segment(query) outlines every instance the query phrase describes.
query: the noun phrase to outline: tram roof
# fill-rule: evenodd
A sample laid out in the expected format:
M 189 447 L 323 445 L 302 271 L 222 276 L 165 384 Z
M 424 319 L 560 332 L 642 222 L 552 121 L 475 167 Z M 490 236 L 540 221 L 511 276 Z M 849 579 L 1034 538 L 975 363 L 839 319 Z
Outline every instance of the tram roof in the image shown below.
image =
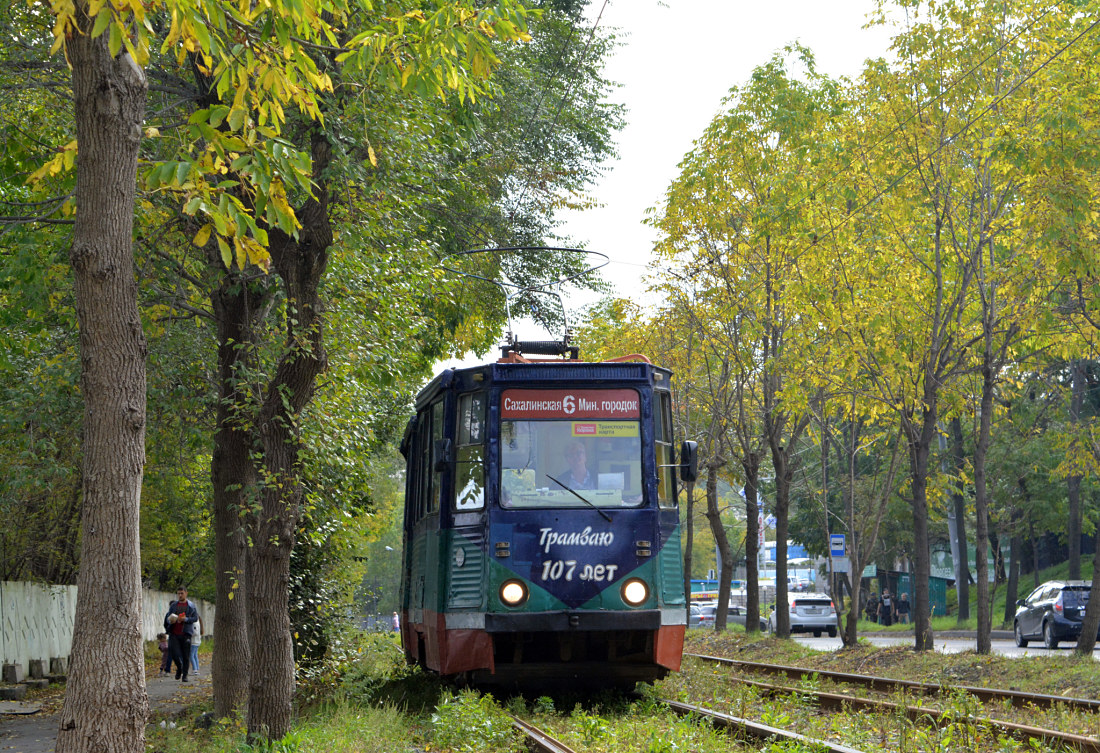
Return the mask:
M 499 384 L 520 387 L 527 385 L 549 386 L 573 384 L 591 386 L 631 384 L 660 384 L 666 388 L 672 375 L 669 369 L 644 361 L 613 361 L 591 362 L 575 360 L 554 360 L 513 363 L 509 362 L 495 362 L 467 368 L 450 368 L 440 373 L 418 393 L 416 400 L 417 408 L 433 399 L 441 392 L 456 387 L 461 391 L 473 390 L 493 384 Z

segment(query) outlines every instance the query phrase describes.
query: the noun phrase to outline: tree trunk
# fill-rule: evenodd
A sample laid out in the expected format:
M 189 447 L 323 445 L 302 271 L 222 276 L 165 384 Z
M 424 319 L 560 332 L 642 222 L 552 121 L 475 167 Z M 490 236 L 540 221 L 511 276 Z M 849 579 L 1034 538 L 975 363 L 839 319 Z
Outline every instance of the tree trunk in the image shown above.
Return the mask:
M 275 229 L 269 235 L 273 265 L 285 287 L 287 300 L 287 351 L 278 365 L 256 422 L 264 483 L 260 496 L 260 508 L 249 520 L 249 631 L 251 658 L 248 737 L 282 738 L 290 728 L 295 669 L 288 608 L 290 553 L 294 545 L 302 495 L 299 455 L 301 445 L 300 416 L 312 398 L 315 382 L 326 366 L 319 287 L 327 265 L 327 251 L 334 239 L 328 213 L 329 196 L 324 176 L 331 161 L 331 148 L 323 136 L 315 132 L 312 137 L 315 195 L 298 214 L 302 225 L 297 240 Z
M 1079 637 L 1075 650 L 1078 655 L 1085 657 L 1092 657 L 1097 640 L 1097 633 L 1100 628 L 1100 599 L 1090 599 L 1086 607 L 1085 615 L 1082 624 L 1082 631 Z M 1100 544 L 1094 548 L 1093 567 L 1093 575 L 1091 583 L 1092 594 L 1100 593 Z M 1096 519 L 1094 522 L 1100 530 L 1100 519 Z
M 966 508 L 962 477 L 965 466 L 965 458 L 961 420 L 957 415 L 951 422 L 953 457 L 956 475 L 956 481 L 952 493 L 952 499 L 956 524 L 957 547 L 959 560 L 956 569 L 956 588 L 958 600 L 958 609 L 957 622 L 962 623 L 969 619 L 969 568 L 966 531 Z
M 861 552 L 864 545 L 860 537 L 856 535 L 855 504 L 856 426 L 849 424 L 849 444 L 847 450 L 848 474 L 848 488 L 845 500 L 845 514 L 848 530 L 849 571 L 853 588 L 846 621 L 841 630 L 842 643 L 844 647 L 851 648 L 857 644 L 857 625 L 860 613 L 863 607 L 861 603 L 861 578 L 863 563 Z
M 718 473 L 721 463 L 713 461 L 707 465 L 707 476 L 706 489 L 707 511 L 706 515 L 719 552 L 719 579 L 718 602 L 715 619 L 715 632 L 722 632 L 726 630 L 733 560 L 728 539 L 719 513 L 717 487 Z
M 256 282 L 252 287 L 242 276 L 222 269 L 218 269 L 223 280 L 210 296 L 218 328 L 219 398 L 211 466 L 214 513 L 216 602 L 214 654 L 212 668 L 215 715 L 225 717 L 243 707 L 248 698 L 250 654 L 247 618 L 247 541 L 244 524 L 248 495 L 256 490 L 257 477 L 250 457 L 252 420 L 247 380 L 266 299 L 266 286 Z M 216 251 L 210 263 L 215 268 L 223 266 L 219 255 Z
M 78 32 L 68 37 L 66 50 L 71 69 L 78 152 L 75 196 L 77 208 L 70 258 L 74 274 L 76 311 L 80 330 L 81 388 L 84 397 L 83 494 L 81 559 L 69 675 L 56 744 L 57 753 L 145 753 L 145 723 L 148 714 L 141 619 L 141 583 L 139 527 L 146 407 L 146 344 L 138 311 L 132 243 L 136 166 L 147 88 L 144 73 L 125 51 L 115 58 L 109 54 L 107 34 L 92 38 L 86 3 L 77 3 Z
M 1027 540 L 1031 544 L 1032 554 L 1032 578 L 1035 584 L 1031 588 L 1038 588 L 1038 541 L 1035 537 L 1035 521 L 1030 519 L 1027 523 Z
M 759 471 L 759 456 L 751 452 L 742 462 L 745 475 L 746 541 L 746 633 L 758 632 L 760 617 L 759 586 L 759 512 L 758 497 Z
M 792 460 L 798 440 L 808 423 L 808 419 L 792 419 L 781 411 L 765 411 L 764 422 L 772 457 L 776 488 L 775 515 L 776 521 L 776 630 L 779 637 L 790 637 L 790 617 L 788 603 L 787 561 L 787 540 L 789 525 L 790 492 L 794 476 L 795 464 Z M 790 430 L 784 445 L 783 438 L 783 429 L 785 421 L 790 421 Z
M 927 490 L 929 457 L 932 440 L 935 434 L 936 414 L 936 401 L 935 388 L 927 383 L 930 379 L 926 380 L 924 403 L 919 424 L 913 421 L 911 415 L 905 415 L 904 422 L 910 458 L 912 495 L 911 501 L 914 531 L 914 598 L 912 608 L 915 636 L 915 648 L 919 651 L 933 650 L 933 636 L 930 619 L 931 615 L 930 592 L 930 561 Z
M 1021 566 L 1020 559 L 1022 546 L 1018 534 L 1013 533 L 1010 538 L 1010 564 L 1006 589 L 1006 598 L 1003 625 L 1010 627 L 1013 623 L 1018 595 Z
M 1081 578 L 1081 551 L 1080 546 L 1082 531 L 1082 510 L 1080 493 L 1082 477 L 1078 474 L 1067 478 L 1068 515 L 1067 527 L 1068 563 L 1068 579 L 1077 580 Z M 1085 388 L 1084 363 L 1078 359 L 1072 362 L 1071 382 L 1072 390 L 1070 408 L 1070 422 L 1075 425 L 1074 430 L 1080 424 Z
M 991 635 L 992 623 L 988 565 L 989 537 L 989 511 L 986 478 L 986 458 L 990 439 L 993 408 L 994 368 L 991 362 L 991 353 L 987 343 L 982 370 L 982 388 L 980 404 L 979 429 L 974 454 L 975 511 L 976 515 L 975 535 L 976 541 L 977 618 L 976 650 L 979 655 L 988 655 L 991 651 Z
M 776 501 L 775 506 L 776 528 L 776 597 L 775 601 L 776 629 L 777 636 L 785 638 L 790 636 L 790 614 L 788 606 L 787 551 L 787 539 L 789 528 L 789 498 L 790 480 L 787 476 L 787 466 L 784 462 L 782 474 L 776 467 Z

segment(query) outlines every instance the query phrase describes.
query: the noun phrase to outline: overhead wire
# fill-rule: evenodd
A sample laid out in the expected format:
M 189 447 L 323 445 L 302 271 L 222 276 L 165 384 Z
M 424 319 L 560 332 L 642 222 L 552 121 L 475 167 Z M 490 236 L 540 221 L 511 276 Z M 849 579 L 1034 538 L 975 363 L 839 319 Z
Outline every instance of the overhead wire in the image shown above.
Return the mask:
M 566 52 L 576 36 L 577 28 L 571 22 L 568 34 L 559 47 L 556 54 L 555 72 L 544 81 L 533 109 L 528 117 L 520 138 L 513 140 L 511 145 L 513 149 L 529 140 L 538 124 L 538 117 L 547 96 L 564 67 Z M 600 11 L 588 34 L 588 40 L 579 59 L 581 63 L 585 60 L 609 0 L 603 0 Z M 526 195 L 528 186 L 526 181 L 518 196 L 505 202 L 504 213 L 514 215 L 520 208 L 521 202 Z M 551 129 L 556 128 L 561 113 L 566 103 L 572 100 L 571 93 L 574 86 L 574 82 L 569 82 L 555 112 Z M 525 172 L 530 173 L 529 166 Z
M 588 39 L 578 59 L 578 66 L 586 61 L 604 12 L 609 0 L 603 0 L 599 13 L 589 32 Z M 575 81 L 569 81 L 555 111 L 550 127 L 551 132 L 556 128 L 562 112 L 566 104 L 571 102 Z M 524 142 L 531 134 L 531 130 L 535 127 L 545 94 L 556 79 L 556 75 L 551 77 L 542 91 L 525 131 Z M 518 210 L 526 196 L 529 183 L 525 182 L 519 195 L 513 202 L 513 211 Z M 571 29 L 570 35 L 559 52 L 558 66 L 560 70 L 564 60 L 565 49 L 572 40 L 576 29 Z
M 867 148 L 866 152 L 873 152 L 915 120 L 921 111 L 938 102 L 964 81 L 982 69 L 985 64 L 1005 50 L 1009 44 L 1013 43 L 1051 12 L 1053 8 L 1048 8 L 1033 19 L 1015 34 L 964 73 L 959 74 L 938 94 L 922 102 L 918 102 L 913 114 L 909 116 Z M 802 204 L 819 191 L 828 187 L 842 173 L 838 171 L 806 193 L 791 207 L 785 210 L 780 218 L 797 210 Z M 841 170 L 845 170 L 853 166 L 851 161 L 842 166 Z
M 1100 18 L 1052 54 L 1038 66 L 983 108 L 956 131 L 948 136 L 941 144 L 886 186 L 878 191 L 870 198 L 848 213 L 835 225 L 817 237 L 813 243 L 794 255 L 797 257 L 808 251 L 809 247 L 833 236 L 854 218 L 895 188 L 916 171 L 954 142 L 982 118 L 1053 62 L 1071 47 L 1100 26 Z M 918 112 L 943 98 L 951 89 L 976 72 L 986 63 L 1052 10 L 1048 9 L 1034 19 L 1018 33 L 1009 39 L 964 74 L 956 79 L 941 93 L 917 105 Z M 837 172 L 800 198 L 793 207 L 786 208 L 779 218 L 787 216 L 818 192 L 832 184 L 841 173 Z M 905 120 L 868 148 L 868 152 L 875 150 L 913 121 L 918 116 L 914 114 Z
M 566 53 L 576 38 L 579 24 L 570 21 L 568 33 L 558 48 L 553 72 L 544 82 L 534 106 L 529 115 L 521 137 L 512 144 L 513 149 L 529 141 L 534 135 L 539 126 L 539 116 L 545 101 L 565 67 Z M 519 172 L 527 174 L 528 179 L 523 181 L 521 190 L 504 202 L 502 209 L 506 215 L 514 216 L 521 210 L 531 182 L 530 178 L 531 170 L 529 165 Z M 562 113 L 567 104 L 572 102 L 578 76 L 566 81 L 565 87 L 556 107 L 549 129 L 550 134 L 557 128 Z M 588 37 L 583 49 L 577 59 L 578 68 L 587 62 L 596 34 L 609 0 L 603 0 L 596 18 L 588 32 Z M 558 285 L 579 276 L 575 274 L 565 279 L 556 281 L 550 284 Z M 498 248 L 498 251 L 520 250 L 518 247 Z M 583 271 L 584 276 L 594 272 L 597 267 Z M 559 252 L 564 249 L 551 249 Z M 537 303 L 532 299 L 533 304 L 537 307 Z
M 1100 26 L 1099 18 L 1087 28 L 1060 48 L 1037 67 L 984 107 L 957 130 L 946 138 L 943 142 L 915 164 L 857 208 L 842 218 L 836 227 L 832 228 L 825 234 L 826 238 L 836 233 L 839 228 L 844 226 L 852 217 L 866 209 L 900 184 L 913 173 L 953 143 L 981 119 L 1059 57 L 1068 49 Z

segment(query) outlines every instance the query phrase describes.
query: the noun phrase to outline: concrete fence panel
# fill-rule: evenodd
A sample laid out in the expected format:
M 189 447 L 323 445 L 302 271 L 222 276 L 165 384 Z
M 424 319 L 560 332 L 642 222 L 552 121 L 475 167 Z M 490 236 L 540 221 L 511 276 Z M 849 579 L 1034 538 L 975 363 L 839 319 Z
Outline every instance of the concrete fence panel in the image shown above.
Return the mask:
M 42 660 L 47 667 L 52 658 L 68 658 L 71 650 L 77 595 L 77 586 L 53 586 L 34 583 L 0 581 L 0 664 L 21 664 L 25 671 L 33 660 Z M 169 605 L 175 598 L 175 592 L 154 591 L 145 589 L 142 600 L 142 634 L 144 639 L 152 642 L 163 629 L 163 620 Z M 199 613 L 204 637 L 212 634 L 215 615 L 214 604 L 194 599 Z

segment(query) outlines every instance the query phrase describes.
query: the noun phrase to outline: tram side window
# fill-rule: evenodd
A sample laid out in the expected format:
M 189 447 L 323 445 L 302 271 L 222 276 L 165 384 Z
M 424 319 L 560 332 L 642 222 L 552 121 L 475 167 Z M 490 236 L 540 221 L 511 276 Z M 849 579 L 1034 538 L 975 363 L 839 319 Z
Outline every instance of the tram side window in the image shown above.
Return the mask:
M 456 510 L 476 510 L 484 507 L 484 453 L 485 397 L 483 393 L 473 393 L 460 396 L 458 411 L 457 456 L 454 505 Z
M 676 469 L 673 465 L 673 455 L 671 421 L 671 398 L 669 393 L 665 392 L 656 393 L 655 439 L 658 480 L 658 497 L 659 505 L 664 508 L 675 508 L 676 502 L 673 491 L 674 475 Z
M 432 514 L 438 510 L 442 488 L 442 471 L 435 470 L 435 449 L 444 436 L 443 403 L 441 399 L 431 406 L 431 439 L 428 446 L 430 461 L 425 468 L 425 475 L 430 477 L 430 485 L 427 498 L 427 514 Z
M 429 414 L 423 411 L 418 417 L 416 433 L 416 450 L 417 454 L 415 492 L 415 501 L 416 519 L 419 520 L 424 517 L 427 511 L 428 487 L 431 473 L 430 450 Z

